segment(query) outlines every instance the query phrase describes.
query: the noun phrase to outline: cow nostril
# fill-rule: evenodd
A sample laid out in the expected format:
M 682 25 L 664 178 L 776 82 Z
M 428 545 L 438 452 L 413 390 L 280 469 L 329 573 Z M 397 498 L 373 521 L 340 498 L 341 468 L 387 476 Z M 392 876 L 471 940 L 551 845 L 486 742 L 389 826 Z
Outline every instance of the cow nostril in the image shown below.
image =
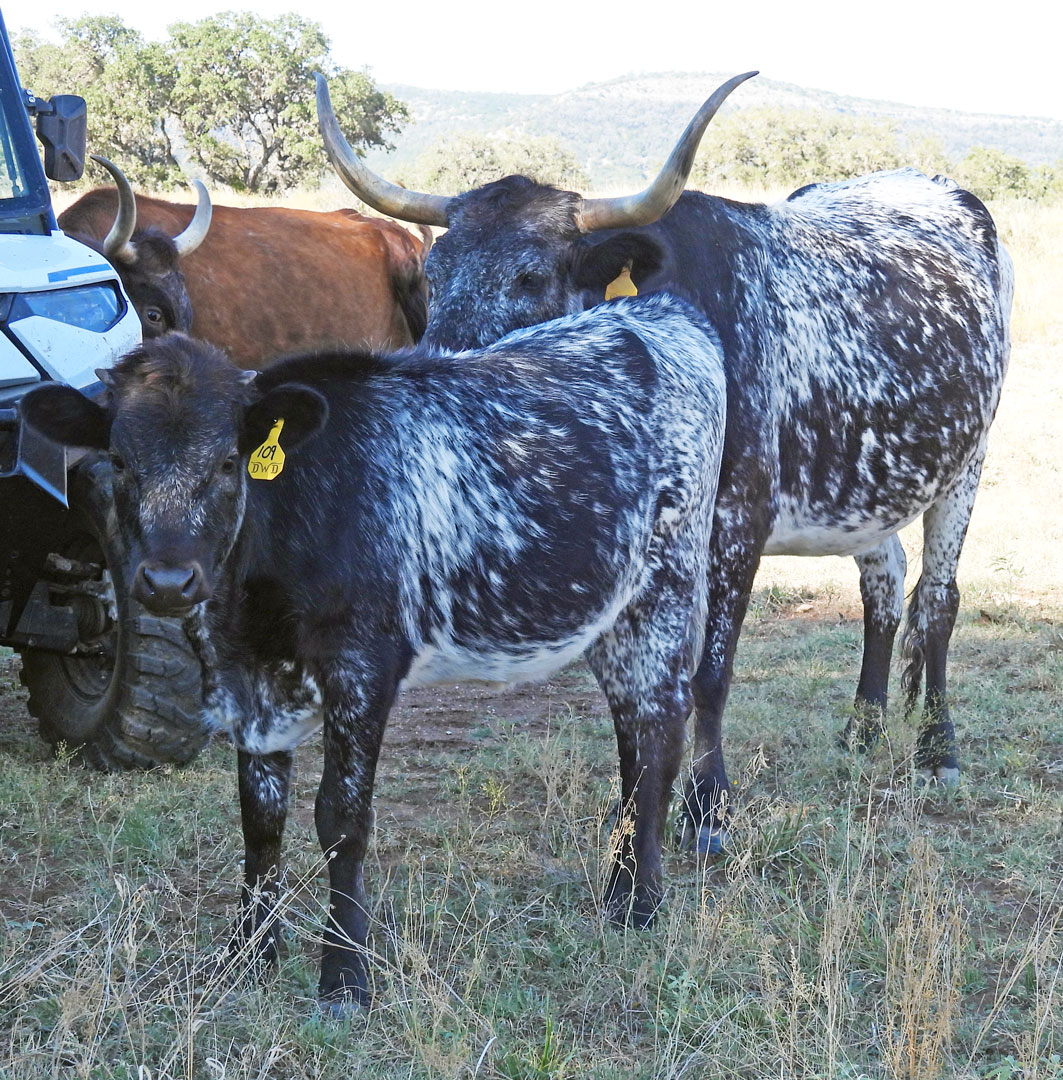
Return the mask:
M 196 602 L 199 598 L 202 582 L 202 571 L 197 563 L 172 565 L 144 562 L 138 567 L 137 580 L 137 591 L 140 595 L 140 599 L 163 603 L 185 605 Z

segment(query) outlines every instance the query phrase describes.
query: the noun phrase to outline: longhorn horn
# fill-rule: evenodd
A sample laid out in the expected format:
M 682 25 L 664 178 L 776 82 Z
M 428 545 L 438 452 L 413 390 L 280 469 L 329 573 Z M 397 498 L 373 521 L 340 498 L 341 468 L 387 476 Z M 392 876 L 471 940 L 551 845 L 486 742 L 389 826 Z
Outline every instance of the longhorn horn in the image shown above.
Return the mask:
M 114 180 L 118 195 L 118 207 L 115 219 L 102 245 L 103 255 L 112 262 L 135 263 L 137 256 L 136 250 L 129 242 L 136 227 L 137 211 L 135 197 L 127 178 L 117 166 L 107 159 L 94 153 L 91 158 L 109 172 Z
M 381 178 L 366 167 L 343 136 L 332 106 L 326 80 L 321 73 L 315 72 L 319 127 L 328 157 L 333 167 L 348 188 L 359 198 L 379 212 L 416 224 L 442 226 L 447 226 L 447 211 L 451 197 L 426 194 L 408 190 Z
M 735 88 L 759 72 L 751 71 L 732 78 L 720 86 L 703 105 L 682 134 L 657 178 L 643 191 L 634 195 L 604 199 L 589 199 L 584 201 L 580 218 L 581 231 L 587 232 L 608 228 L 631 227 L 648 224 L 656 221 L 671 209 L 682 193 L 691 170 L 700 141 L 708 125 L 724 101 Z
M 196 249 L 206 237 L 212 220 L 212 206 L 208 190 L 200 180 L 196 179 L 190 182 L 197 195 L 197 206 L 191 222 L 182 232 L 172 239 L 179 257 L 187 255 Z

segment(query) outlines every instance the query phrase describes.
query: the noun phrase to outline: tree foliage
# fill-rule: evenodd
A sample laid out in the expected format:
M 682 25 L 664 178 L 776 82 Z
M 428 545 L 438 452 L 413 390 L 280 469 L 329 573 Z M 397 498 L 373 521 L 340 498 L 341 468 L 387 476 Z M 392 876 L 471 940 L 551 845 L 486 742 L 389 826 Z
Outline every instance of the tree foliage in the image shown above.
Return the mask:
M 770 188 L 794 187 L 813 182 L 843 180 L 875 171 L 911 165 L 932 174 L 946 168 L 946 158 L 936 143 L 926 138 L 915 145 L 905 144 L 891 125 L 886 122 L 821 111 L 768 109 L 743 109 L 715 120 L 699 152 L 692 175 L 692 185 L 708 190 L 723 183 Z
M 994 148 L 973 147 L 949 175 L 984 200 L 1010 197 L 1034 200 L 1057 200 L 1063 198 L 1063 162 L 1059 162 L 1055 167 L 1043 166 L 1032 167 L 1020 159 Z
M 582 191 L 589 187 L 589 180 L 574 156 L 555 139 L 548 137 L 500 138 L 465 132 L 439 141 L 419 156 L 402 178 L 407 187 L 426 192 L 450 195 L 458 194 L 508 175 L 521 174 L 540 182 L 564 189 Z
M 292 13 L 269 21 L 248 13 L 226 13 L 195 22 L 174 24 L 165 43 L 147 42 L 115 16 L 88 16 L 60 22 L 62 41 L 56 46 L 31 33 L 15 39 L 16 59 L 24 83 L 40 96 L 62 93 L 82 93 L 89 107 L 89 149 L 115 160 L 134 184 L 154 188 L 171 187 L 181 179 L 179 160 L 192 159 L 209 181 L 252 192 L 278 192 L 316 178 L 327 165 L 316 122 L 313 72 L 319 70 L 329 77 L 331 94 L 340 123 L 355 149 L 388 146 L 387 135 L 398 131 L 408 115 L 404 104 L 377 89 L 367 72 L 338 68 L 329 58 L 329 41 L 319 25 Z
M 366 72 L 340 71 L 328 60 L 329 42 L 319 25 L 292 14 L 266 21 L 252 14 L 232 12 L 171 27 L 171 54 L 178 69 L 170 104 L 180 117 L 192 156 L 210 176 L 236 189 L 271 192 L 300 184 L 319 174 L 325 161 L 317 125 L 312 73 L 321 71 L 330 77 L 330 91 L 342 129 L 355 148 L 388 147 L 387 133 L 398 131 L 407 114 L 404 106 L 390 95 L 378 91 Z
M 690 185 L 710 192 L 728 182 L 743 187 L 775 189 L 794 188 L 812 182 L 843 180 L 879 170 L 911 166 L 931 176 L 944 173 L 985 200 L 1007 197 L 1035 200 L 1063 199 L 1063 166 L 1033 166 L 996 148 L 973 147 L 961 161 L 949 161 L 936 138 L 900 135 L 889 123 L 824 112 L 772 109 L 744 109 L 715 120 L 699 150 Z
M 174 77 L 173 62 L 163 46 L 145 41 L 138 32 L 127 27 L 116 16 L 87 16 L 60 20 L 61 45 L 44 42 L 35 34 L 23 35 L 15 40 L 16 60 L 23 83 L 43 98 L 58 93 L 79 93 L 87 102 L 89 149 L 117 162 L 134 184 L 152 188 L 172 187 L 181 177 L 172 147 L 176 125 L 168 105 Z

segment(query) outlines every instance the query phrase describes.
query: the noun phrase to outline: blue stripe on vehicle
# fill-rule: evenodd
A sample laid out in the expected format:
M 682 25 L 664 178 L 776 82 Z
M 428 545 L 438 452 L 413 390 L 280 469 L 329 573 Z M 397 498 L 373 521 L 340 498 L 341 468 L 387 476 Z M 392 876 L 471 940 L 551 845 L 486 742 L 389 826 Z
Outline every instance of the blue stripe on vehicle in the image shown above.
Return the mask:
M 74 268 L 70 268 L 65 270 L 51 272 L 47 275 L 47 279 L 51 282 L 55 282 L 67 280 L 72 277 L 90 273 L 98 273 L 102 268 L 97 265 L 91 265 Z

